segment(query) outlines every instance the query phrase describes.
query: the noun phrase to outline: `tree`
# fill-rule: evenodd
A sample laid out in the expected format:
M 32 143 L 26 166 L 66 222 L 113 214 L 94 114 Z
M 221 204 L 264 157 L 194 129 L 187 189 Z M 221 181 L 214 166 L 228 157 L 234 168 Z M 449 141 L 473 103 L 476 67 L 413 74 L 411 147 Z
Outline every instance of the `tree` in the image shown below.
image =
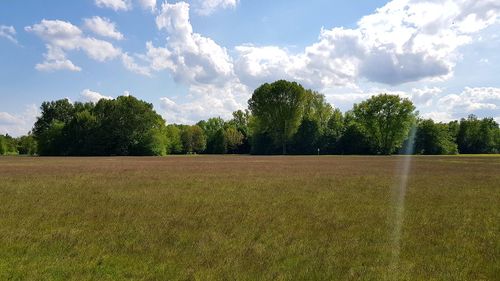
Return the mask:
M 352 112 L 354 120 L 360 127 L 362 131 L 367 137 L 371 147 L 374 152 L 380 154 L 391 154 L 400 147 L 407 136 L 412 125 L 414 124 L 417 113 L 413 104 L 409 99 L 403 98 L 396 95 L 381 94 L 373 97 L 354 106 Z
M 30 134 L 23 136 L 19 137 L 17 140 L 17 149 L 21 155 L 35 155 L 38 153 L 37 150 L 37 143 L 35 139 L 31 133 Z
M 499 128 L 499 125 L 491 118 L 478 119 L 475 115 L 471 115 L 466 119 L 461 119 L 457 135 L 457 142 L 460 153 L 468 154 L 487 153 L 497 153 L 497 136 Z
M 183 147 L 181 139 L 181 130 L 180 126 L 176 125 L 168 125 L 166 128 L 167 150 L 167 154 L 178 154 L 182 153 L 183 149 Z
M 437 123 L 430 119 L 426 120 L 422 120 L 418 123 L 416 135 L 415 140 L 415 153 L 420 154 L 434 155 L 449 154 L 454 154 L 458 153 L 457 144 L 454 142 L 452 134 L 447 124 Z
M 373 154 L 370 145 L 368 137 L 359 123 L 355 121 L 354 117 L 352 112 L 347 112 L 344 117 L 344 128 L 339 140 L 336 149 L 338 153 L 350 155 L 355 154 L 359 155 L 364 154 Z
M 254 133 L 262 134 L 264 133 L 270 136 L 274 144 L 282 147 L 282 153 L 286 154 L 287 143 L 296 132 L 301 122 L 304 108 L 305 95 L 305 91 L 303 87 L 295 82 L 289 82 L 282 79 L 271 84 L 266 83 L 257 88 L 248 102 L 249 108 L 259 125 L 257 126 L 261 131 Z
M 37 141 L 39 145 L 39 154 L 43 156 L 60 156 L 65 155 L 65 142 L 63 132 L 65 123 L 61 121 L 56 119 L 51 122 L 49 126 L 39 133 L 37 137 Z
M 42 155 L 63 155 L 60 150 L 60 149 L 64 147 L 65 143 L 62 138 L 62 129 L 64 125 L 70 122 L 73 117 L 75 110 L 74 106 L 70 103 L 68 99 L 62 99 L 57 101 L 43 102 L 40 108 L 41 109 L 41 113 L 34 125 L 33 132 L 34 137 L 38 143 L 41 156 Z M 54 131 L 61 130 L 60 134 Z M 53 137 L 57 137 L 59 139 L 50 139 Z
M 101 99 L 96 105 L 94 111 L 99 123 L 96 138 L 98 142 L 96 148 L 101 155 L 162 155 L 166 153 L 166 141 L 165 122 L 162 117 L 155 112 L 151 104 L 139 100 L 132 96 L 121 96 L 114 100 L 109 100 Z
M 0 155 L 9 155 L 18 154 L 17 146 L 16 144 L 16 140 L 7 134 L 5 135 L 0 135 Z
M 243 144 L 244 136 L 237 128 L 233 126 L 229 126 L 224 130 L 225 148 L 225 153 L 230 152 L 228 153 L 233 153 L 237 152 L 238 148 Z
M 325 128 L 320 137 L 319 144 L 321 151 L 324 151 L 324 153 L 332 154 L 336 154 L 341 153 L 340 140 L 343 135 L 345 130 L 344 123 L 344 117 L 342 113 L 339 109 L 335 109 L 332 113 Z
M 166 142 L 165 121 L 153 109 L 152 105 L 131 96 L 122 96 L 112 100 L 101 99 L 97 104 L 87 103 L 78 103 L 72 104 L 67 100 L 61 100 L 53 102 L 44 102 L 41 107 L 42 113 L 35 124 L 34 129 L 34 135 L 38 143 L 40 155 L 164 155 L 166 151 Z
M 196 125 L 192 125 L 194 126 L 189 126 L 184 129 L 181 134 L 181 138 L 183 145 L 185 153 L 191 153 L 195 152 L 198 153 L 202 153 L 206 148 L 206 138 L 203 131 L 200 126 Z
M 206 148 L 205 153 L 211 153 L 220 154 L 224 153 L 225 147 L 224 141 L 223 132 L 225 126 L 225 122 L 222 118 L 219 117 L 215 118 L 211 118 L 206 121 L 201 121 L 196 124 L 204 131 L 207 144 L 206 143 Z
M 327 128 L 330 119 L 334 111 L 331 105 L 327 103 L 325 97 L 321 94 L 317 92 L 310 90 L 306 90 L 305 93 L 304 111 L 303 118 L 309 120 L 316 122 L 319 130 L 322 132 Z
M 95 133 L 98 129 L 99 123 L 96 116 L 92 114 L 89 110 L 81 108 L 82 111 L 75 113 L 71 121 L 64 126 L 63 133 L 66 142 L 65 149 L 67 155 L 77 155 L 81 156 L 90 155 L 96 155 L 96 150 L 95 145 L 97 141 Z
M 74 106 L 70 103 L 68 99 L 62 99 L 57 101 L 47 102 L 43 102 L 40 108 L 41 109 L 41 113 L 40 117 L 38 117 L 33 130 L 34 135 L 37 136 L 42 133 L 50 127 L 55 120 L 60 121 L 58 122 L 66 123 L 70 121 L 74 113 Z
M 295 154 L 313 154 L 317 152 L 318 147 L 318 143 L 320 135 L 320 129 L 317 121 L 308 119 L 304 119 L 300 125 L 297 132 L 293 137 L 292 142 L 292 146 L 291 151 Z
M 232 113 L 233 118 L 226 124 L 231 127 L 235 127 L 239 133 L 241 133 L 243 138 L 240 144 L 230 152 L 235 153 L 244 154 L 250 152 L 250 125 L 249 127 L 251 116 L 248 110 L 243 111 L 239 110 Z

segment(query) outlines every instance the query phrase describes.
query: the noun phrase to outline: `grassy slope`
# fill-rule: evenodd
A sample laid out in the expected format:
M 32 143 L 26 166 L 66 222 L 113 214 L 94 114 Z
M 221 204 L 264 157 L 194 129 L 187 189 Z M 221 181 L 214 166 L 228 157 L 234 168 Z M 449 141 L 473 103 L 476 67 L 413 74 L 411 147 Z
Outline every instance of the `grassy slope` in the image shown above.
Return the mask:
M 390 268 L 394 211 L 394 189 L 403 157 L 217 157 L 124 158 L 0 158 L 0 280 L 84 280 L 89 279 L 110 280 L 129 279 L 152 280 L 433 280 L 493 280 L 500 275 L 500 157 L 414 157 L 406 200 L 400 259 L 395 270 Z

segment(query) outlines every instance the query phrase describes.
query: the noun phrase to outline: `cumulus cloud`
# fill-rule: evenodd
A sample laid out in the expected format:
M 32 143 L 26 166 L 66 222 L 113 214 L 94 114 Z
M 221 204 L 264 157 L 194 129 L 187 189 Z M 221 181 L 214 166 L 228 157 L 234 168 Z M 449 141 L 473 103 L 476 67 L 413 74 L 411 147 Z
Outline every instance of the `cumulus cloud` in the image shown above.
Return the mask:
M 160 99 L 160 106 L 163 111 L 162 114 L 168 123 L 176 123 L 193 124 L 200 120 L 212 117 L 217 116 L 227 119 L 231 117 L 232 112 L 244 108 L 249 94 L 248 88 L 238 83 L 228 83 L 225 87 L 209 86 L 203 85 L 191 86 L 189 89 L 189 96 L 187 101 L 177 102 L 167 96 Z
M 211 39 L 194 32 L 189 17 L 189 4 L 182 2 L 172 4 L 164 2 L 156 19 L 157 28 L 168 32 L 167 49 L 164 53 L 169 55 L 165 59 L 171 62 L 167 64 L 175 67 L 170 70 L 177 81 L 187 83 L 220 83 L 226 81 L 233 73 L 233 66 L 232 61 L 225 48 L 221 47 Z
M 142 8 L 148 10 L 152 11 L 153 13 L 156 9 L 156 0 L 139 0 L 139 2 Z
M 71 23 L 59 20 L 44 20 L 39 23 L 32 26 L 25 27 L 26 32 L 32 32 L 46 42 L 47 51 L 44 55 L 45 59 L 43 63 L 37 64 L 35 68 L 41 71 L 51 71 L 60 70 L 81 71 L 80 67 L 74 65 L 66 56 L 68 51 L 77 50 L 81 50 L 85 52 L 88 57 L 101 62 L 116 58 L 121 54 L 121 50 L 115 47 L 109 42 L 90 37 L 84 36 L 82 31 Z
M 118 31 L 115 23 L 111 22 L 109 19 L 96 16 L 84 19 L 84 26 L 91 31 L 96 34 L 101 36 L 110 38 L 118 40 L 123 40 L 124 38 L 123 34 Z
M 327 93 L 326 96 L 327 100 L 333 105 L 345 111 L 350 110 L 355 103 L 358 103 L 377 95 L 384 93 L 386 94 L 397 95 L 401 97 L 410 99 L 416 106 L 419 110 L 422 109 L 426 110 L 435 106 L 439 99 L 442 95 L 443 89 L 436 87 L 425 87 L 421 88 L 413 88 L 409 91 L 397 90 L 390 90 L 383 88 L 374 88 L 364 91 L 358 88 L 353 91 L 349 91 L 349 89 L 335 93 Z
M 467 87 L 465 90 L 458 94 L 451 94 L 443 96 L 437 101 L 440 106 L 440 112 L 444 112 L 448 113 L 448 116 L 452 118 L 460 118 L 468 116 L 470 114 L 474 114 L 480 117 L 487 117 L 500 118 L 500 88 L 488 87 L 479 87 L 473 88 Z
M 93 91 L 89 89 L 86 89 L 81 92 L 81 98 L 85 101 L 96 103 L 100 100 L 103 99 L 113 99 L 113 97 L 109 96 L 102 95 L 101 93 Z
M 65 56 L 68 50 L 82 49 L 89 57 L 102 61 L 118 56 L 127 70 L 143 75 L 150 76 L 157 72 L 167 70 L 175 80 L 187 86 L 189 95 L 179 100 L 165 97 L 160 100 L 165 118 L 170 122 L 192 123 L 200 119 L 219 115 L 230 118 L 230 112 L 244 107 L 252 89 L 262 83 L 282 79 L 296 80 L 307 87 L 325 91 L 329 101 L 343 109 L 348 109 L 355 103 L 381 92 L 387 92 L 411 98 L 417 106 L 429 109 L 445 102 L 449 107 L 443 107 L 444 113 L 431 110 L 423 110 L 428 114 L 449 118 L 470 113 L 491 113 L 497 116 L 497 101 L 486 102 L 482 98 L 480 102 L 471 96 L 483 96 L 468 88 L 458 95 L 444 95 L 442 89 L 437 87 L 413 89 L 408 92 L 373 89 L 364 92 L 358 88 L 358 82 L 365 81 L 394 85 L 423 80 L 437 81 L 452 77 L 454 67 L 460 58 L 459 47 L 472 43 L 478 32 L 499 21 L 500 5 L 492 1 L 468 1 L 393 0 L 371 14 L 360 19 L 355 28 L 343 28 L 321 29 L 318 40 L 296 54 L 278 46 L 260 46 L 246 44 L 235 47 L 233 58 L 227 50 L 212 39 L 195 32 L 190 21 L 190 5 L 185 2 L 170 3 L 166 1 L 156 10 L 156 1 L 140 0 L 141 7 L 155 12 L 157 28 L 166 34 L 165 45 L 157 46 L 147 41 L 144 54 L 121 52 L 108 42 L 87 37 L 74 25 L 58 23 L 47 31 L 36 31 L 47 43 L 46 63 L 56 68 L 58 62 L 62 68 L 78 70 Z M 216 9 L 236 6 L 238 1 L 193 1 L 194 11 L 200 14 L 210 14 Z M 89 46 L 103 44 L 93 52 Z M 343 91 L 329 92 L 329 89 L 347 89 Z
M 249 90 L 247 86 L 242 84 L 234 72 L 234 64 L 226 49 L 222 47 L 211 39 L 193 31 L 189 16 L 189 4 L 182 2 L 171 4 L 164 2 L 156 18 L 157 27 L 167 33 L 166 45 L 162 47 L 156 47 L 150 42 L 146 43 L 147 53 L 141 58 L 147 62 L 151 71 L 157 71 L 166 70 L 170 72 L 175 80 L 188 86 L 189 96 L 180 103 L 167 97 L 161 99 L 160 101 L 164 116 L 168 122 L 193 123 L 199 120 L 214 116 L 229 118 L 234 110 L 244 108 L 249 96 Z
M 6 112 L 0 112 L 0 134 L 8 134 L 15 137 L 26 134 L 30 131 L 32 127 L 35 122 L 38 115 L 38 108 L 34 105 L 28 105 L 22 113 L 13 114 Z
M 201 15 L 209 15 L 219 9 L 223 9 L 232 8 L 236 7 L 239 1 L 240 0 L 195 0 L 193 4 L 197 13 Z
M 241 76 L 243 81 L 255 81 L 262 82 L 267 77 L 281 77 L 294 79 L 321 89 L 327 87 L 353 84 L 361 79 L 386 84 L 394 85 L 427 79 L 434 80 L 442 80 L 450 77 L 459 58 L 458 48 L 473 41 L 474 35 L 483 29 L 497 22 L 500 14 L 500 5 L 494 1 L 457 1 L 445 0 L 441 1 L 419 0 L 394 0 L 370 15 L 363 17 L 354 29 L 335 28 L 321 31 L 319 40 L 298 54 L 292 54 L 276 46 L 251 47 L 245 46 L 235 47 L 239 55 L 236 64 L 237 74 Z
M 466 87 L 461 93 L 445 93 L 444 89 L 436 87 L 424 87 L 422 88 L 414 88 L 409 91 L 391 90 L 374 88 L 367 91 L 343 92 L 326 94 L 327 100 L 333 105 L 345 111 L 350 110 L 354 103 L 358 103 L 371 97 L 383 93 L 397 95 L 404 98 L 408 98 L 413 101 L 423 118 L 430 118 L 437 121 L 446 122 L 466 117 L 471 114 L 473 114 L 481 118 L 490 117 L 500 121 L 500 88 L 490 87 L 475 87 L 477 88 Z
M 140 65 L 136 62 L 135 58 L 131 56 L 127 53 L 123 53 L 121 58 L 123 64 L 126 69 L 132 72 L 146 76 L 151 76 L 151 68 L 148 66 Z
M 18 44 L 18 42 L 15 36 L 16 36 L 16 31 L 14 27 L 12 26 L 0 25 L 0 37 L 6 38 L 8 40 L 15 44 Z
M 98 7 L 103 8 L 109 8 L 114 10 L 117 11 L 123 10 L 124 11 L 130 10 L 132 6 L 131 5 L 130 0 L 95 0 L 95 3 Z

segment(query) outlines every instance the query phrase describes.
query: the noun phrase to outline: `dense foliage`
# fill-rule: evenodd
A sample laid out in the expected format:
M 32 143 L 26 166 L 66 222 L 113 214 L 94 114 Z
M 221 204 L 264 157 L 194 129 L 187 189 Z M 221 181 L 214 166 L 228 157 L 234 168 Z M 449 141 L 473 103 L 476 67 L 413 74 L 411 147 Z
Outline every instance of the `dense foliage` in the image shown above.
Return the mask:
M 232 120 L 224 120 L 218 117 L 200 121 L 194 125 L 167 124 L 155 111 L 152 105 L 130 96 L 122 96 L 112 100 L 101 100 L 96 103 L 71 103 L 66 99 L 42 103 L 40 116 L 34 125 L 32 134 L 18 138 L 0 135 L 0 155 L 19 154 L 38 155 L 152 155 L 204 153 L 209 154 L 376 154 L 384 155 L 402 152 L 420 154 L 455 154 L 500 153 L 500 125 L 491 118 L 480 119 L 473 115 L 448 123 L 437 123 L 429 119 L 420 119 L 414 105 L 410 100 L 395 95 L 381 94 L 354 105 L 352 110 L 344 113 L 328 104 L 324 96 L 314 91 L 305 89 L 297 83 L 281 80 L 270 84 L 264 84 L 255 90 L 249 101 L 249 110 L 234 111 Z
M 41 114 L 34 126 L 33 133 L 38 143 L 40 155 L 165 155 L 167 148 L 167 132 L 164 120 L 153 109 L 152 105 L 130 96 L 121 96 L 114 100 L 101 99 L 97 104 L 89 103 L 71 103 L 67 100 L 61 100 L 53 102 L 44 102 L 41 107 Z

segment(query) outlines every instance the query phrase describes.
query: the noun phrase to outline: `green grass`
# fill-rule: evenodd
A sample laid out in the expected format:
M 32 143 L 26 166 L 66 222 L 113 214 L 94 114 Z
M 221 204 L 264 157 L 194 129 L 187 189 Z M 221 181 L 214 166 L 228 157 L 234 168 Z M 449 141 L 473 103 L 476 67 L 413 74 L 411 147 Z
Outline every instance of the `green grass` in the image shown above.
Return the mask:
M 393 261 L 395 199 L 404 157 L 272 157 L 201 156 L 195 157 L 137 158 L 50 158 L 0 157 L 0 280 L 498 280 L 500 273 L 500 157 L 413 157 L 406 196 L 399 259 Z

